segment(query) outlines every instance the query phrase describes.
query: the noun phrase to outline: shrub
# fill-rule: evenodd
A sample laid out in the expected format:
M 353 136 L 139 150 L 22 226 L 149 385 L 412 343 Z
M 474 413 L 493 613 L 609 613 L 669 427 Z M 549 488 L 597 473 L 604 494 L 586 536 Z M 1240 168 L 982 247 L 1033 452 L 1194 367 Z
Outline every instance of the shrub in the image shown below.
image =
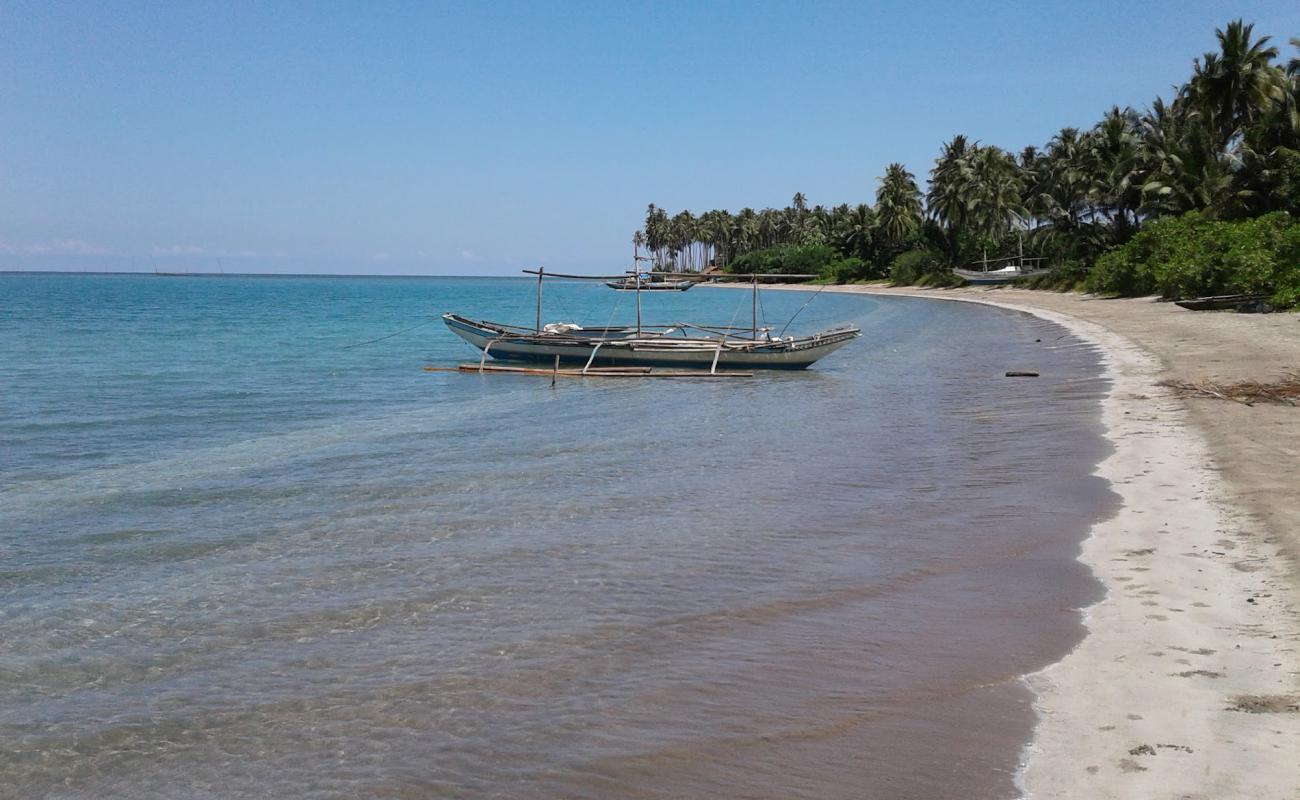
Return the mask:
M 826 264 L 819 273 L 823 279 L 830 280 L 839 285 L 866 277 L 868 266 L 861 258 L 855 257 L 839 258 Z
M 821 275 L 826 266 L 841 259 L 839 252 L 830 246 L 823 244 L 809 244 L 807 245 L 788 245 L 762 250 L 751 251 L 736 258 L 727 265 L 727 271 L 734 273 L 783 274 L 802 274 Z
M 1048 272 L 1030 277 L 1019 279 L 1016 284 L 1032 289 L 1053 290 L 1062 292 L 1079 290 L 1085 287 L 1089 272 L 1087 264 L 1079 260 L 1070 259 L 1062 262 L 1051 268 Z
M 1157 293 L 1171 299 L 1222 294 L 1268 294 L 1276 306 L 1288 307 L 1300 300 L 1300 226 L 1286 212 L 1277 212 L 1257 218 L 1239 221 L 1212 221 L 1197 213 L 1151 221 L 1125 245 L 1100 257 L 1087 280 L 1087 289 L 1098 293 L 1130 296 Z
M 889 272 L 889 278 L 894 285 L 919 284 L 926 276 L 935 276 L 941 272 L 948 272 L 943 260 L 940 256 L 931 250 L 923 249 L 913 249 L 898 255 L 892 262 Z

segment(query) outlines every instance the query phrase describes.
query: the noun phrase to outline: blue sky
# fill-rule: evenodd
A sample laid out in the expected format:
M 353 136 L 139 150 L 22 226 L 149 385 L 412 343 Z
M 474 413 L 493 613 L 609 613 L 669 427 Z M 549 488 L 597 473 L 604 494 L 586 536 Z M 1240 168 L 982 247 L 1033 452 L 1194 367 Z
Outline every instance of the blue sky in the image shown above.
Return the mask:
M 821 205 L 870 201 L 886 164 L 898 160 L 922 178 L 944 141 L 957 133 L 1012 149 L 1043 143 L 1063 126 L 1091 126 L 1111 104 L 1143 106 L 1189 76 L 1192 58 L 1215 47 L 1214 29 L 1241 15 L 1291 56 L 1287 38 L 1300 35 L 1300 5 L 1289 2 L 1058 2 L 488 3 L 61 3 L 0 1 L 0 269 L 109 269 L 416 274 L 513 274 L 522 266 L 601 272 L 624 267 L 647 202 L 675 210 L 783 206 L 797 190 Z

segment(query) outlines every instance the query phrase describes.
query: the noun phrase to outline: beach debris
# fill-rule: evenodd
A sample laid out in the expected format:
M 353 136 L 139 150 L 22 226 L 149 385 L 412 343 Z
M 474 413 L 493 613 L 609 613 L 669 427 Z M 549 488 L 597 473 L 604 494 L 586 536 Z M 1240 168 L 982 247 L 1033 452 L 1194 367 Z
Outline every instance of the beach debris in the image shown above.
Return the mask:
M 1036 371 L 1018 370 L 1010 370 L 1005 373 L 1005 377 L 1039 377 L 1040 373 Z
M 1300 695 L 1240 695 L 1231 699 L 1231 703 L 1226 710 L 1250 713 L 1300 713 Z
M 1269 382 L 1245 381 L 1235 383 L 1191 382 L 1169 380 L 1161 381 L 1161 385 L 1174 389 L 1186 395 L 1200 395 L 1239 403 L 1248 406 L 1261 402 L 1300 407 L 1300 373 L 1291 373 L 1281 379 Z
M 1150 744 L 1143 744 L 1133 748 L 1128 751 L 1130 755 L 1156 755 L 1156 750 Z

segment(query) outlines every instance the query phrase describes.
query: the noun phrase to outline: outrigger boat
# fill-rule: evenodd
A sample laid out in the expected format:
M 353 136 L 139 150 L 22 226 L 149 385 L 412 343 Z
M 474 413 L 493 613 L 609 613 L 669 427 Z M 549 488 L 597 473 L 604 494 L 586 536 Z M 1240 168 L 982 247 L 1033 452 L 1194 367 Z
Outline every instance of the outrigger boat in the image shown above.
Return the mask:
M 658 280 L 641 280 L 641 276 L 638 274 L 611 281 L 607 281 L 605 285 L 618 291 L 687 291 L 695 285 L 696 281 L 692 280 L 678 280 L 674 281 Z
M 750 279 L 754 290 L 752 326 L 746 328 L 689 324 L 643 325 L 638 292 L 636 326 L 586 328 L 572 323 L 541 324 L 541 290 L 543 277 L 590 279 L 594 276 L 560 275 L 539 270 L 523 270 L 538 277 L 538 309 L 534 328 L 470 319 L 450 312 L 442 316 L 451 331 L 483 352 L 480 365 L 489 357 L 504 361 L 581 365 L 584 372 L 595 367 L 668 367 L 706 369 L 713 373 L 720 369 L 803 369 L 862 335 L 860 329 L 852 325 L 835 328 L 804 337 L 772 335 L 773 327 L 759 327 L 757 319 L 757 292 L 760 277 L 817 277 L 813 276 L 786 276 L 732 275 L 726 277 Z
M 969 285 L 999 285 L 1008 284 L 1016 280 L 1046 273 L 1050 270 L 1041 267 L 1045 260 L 1041 258 L 1026 258 L 1017 256 L 1010 258 L 990 261 L 986 259 L 976 263 L 980 265 L 980 269 L 965 269 L 957 268 L 952 270 L 953 274 L 961 278 Z M 1000 267 L 992 267 L 997 264 L 1005 264 Z

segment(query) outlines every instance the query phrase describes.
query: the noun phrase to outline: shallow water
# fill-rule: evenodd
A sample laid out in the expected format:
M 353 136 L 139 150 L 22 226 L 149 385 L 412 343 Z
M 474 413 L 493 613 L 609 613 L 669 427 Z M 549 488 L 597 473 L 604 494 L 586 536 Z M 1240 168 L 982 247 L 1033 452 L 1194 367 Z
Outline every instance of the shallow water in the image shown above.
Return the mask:
M 1053 324 L 969 304 L 822 294 L 797 317 L 792 333 L 854 321 L 865 336 L 806 372 L 713 382 L 574 380 L 426 373 L 420 367 L 474 357 L 440 322 L 354 348 L 447 311 L 529 324 L 534 312 L 532 283 L 523 280 L 0 275 L 0 775 L 0 796 L 29 797 L 1013 797 L 1016 760 L 1033 727 L 1031 698 L 1018 677 L 1058 658 L 1082 634 L 1076 610 L 1098 590 L 1074 556 L 1090 522 L 1109 512 L 1113 497 L 1091 471 L 1107 450 L 1099 428 L 1099 357 Z M 732 289 L 645 296 L 647 319 L 748 324 L 749 295 Z M 587 284 L 547 285 L 545 318 L 597 325 L 632 319 L 632 297 Z M 782 325 L 808 294 L 764 293 L 764 316 Z M 1040 379 L 1005 379 L 1013 368 L 1040 369 Z

